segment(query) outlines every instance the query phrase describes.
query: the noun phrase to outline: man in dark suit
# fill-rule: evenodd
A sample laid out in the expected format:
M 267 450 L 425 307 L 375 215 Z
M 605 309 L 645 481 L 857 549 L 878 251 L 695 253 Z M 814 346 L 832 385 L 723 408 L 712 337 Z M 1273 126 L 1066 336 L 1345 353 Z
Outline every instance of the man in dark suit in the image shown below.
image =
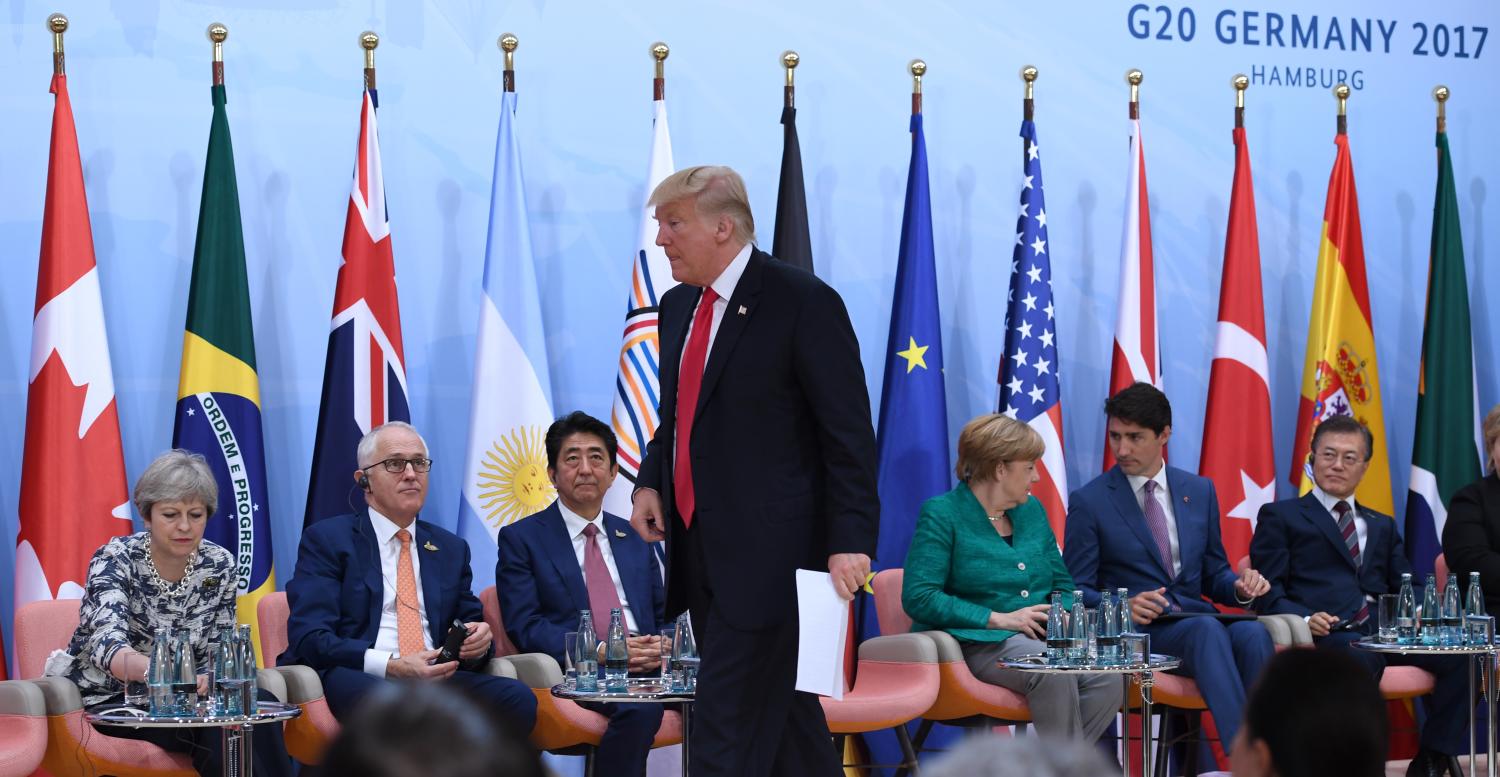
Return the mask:
M 632 525 L 648 542 L 668 538 L 668 615 L 690 610 L 702 654 L 690 749 L 693 775 L 834 775 L 840 773 L 821 706 L 813 695 L 795 692 L 798 637 L 795 569 L 828 570 L 839 593 L 849 598 L 865 582 L 876 543 L 879 509 L 874 466 L 875 445 L 859 346 L 840 296 L 816 277 L 755 250 L 753 222 L 742 178 L 727 167 L 693 167 L 666 178 L 651 195 L 661 245 L 680 284 L 661 297 L 660 424 L 646 450 L 633 499 Z
M 618 472 L 616 436 L 606 423 L 577 411 L 552 423 L 545 436 L 549 478 L 557 490 L 558 499 L 542 511 L 503 528 L 498 534 L 498 559 L 494 575 L 507 634 L 520 651 L 548 653 L 562 663 L 564 633 L 577 628 L 580 610 L 592 610 L 600 638 L 605 638 L 611 609 L 621 607 L 629 633 L 631 672 L 659 671 L 665 602 L 661 573 L 654 552 L 632 529 L 626 520 L 603 511 L 603 499 Z M 598 747 L 596 772 L 606 775 L 644 775 L 651 746 L 662 719 L 661 704 L 588 704 L 611 719 Z
M 1411 571 L 1393 519 L 1355 503 L 1354 494 L 1373 454 L 1373 436 L 1357 419 L 1335 414 L 1317 425 L 1310 448 L 1314 488 L 1303 497 L 1269 503 L 1260 510 L 1250 549 L 1252 559 L 1270 581 L 1270 591 L 1257 602 L 1256 610 L 1269 613 L 1292 613 L 1306 618 L 1317 648 L 1347 651 L 1378 678 L 1386 664 L 1416 665 L 1433 672 L 1437 680 L 1421 738 L 1422 749 L 1408 767 L 1408 775 L 1442 774 L 1449 766 L 1449 756 L 1464 750 L 1464 729 L 1468 715 L 1467 684 L 1463 658 L 1413 655 L 1389 655 L 1350 648 L 1352 643 L 1375 632 L 1378 596 L 1399 591 L 1402 574 Z
M 1216 610 L 1204 597 L 1223 604 L 1245 606 L 1266 590 L 1266 581 L 1256 570 L 1247 568 L 1238 576 L 1229 568 L 1220 536 L 1219 509 L 1212 481 L 1165 464 L 1164 450 L 1171 433 L 1171 407 L 1165 395 L 1149 383 L 1135 383 L 1105 401 L 1108 442 L 1118 464 L 1070 495 L 1063 558 L 1089 605 L 1097 605 L 1100 591 L 1128 588 L 1131 618 L 1150 636 L 1153 651 L 1182 657 L 1181 674 L 1194 677 L 1227 752 L 1238 730 L 1247 690 L 1273 652 L 1271 637 L 1258 622 L 1244 621 L 1226 625 L 1209 616 Z
M 529 688 L 516 680 L 480 673 L 491 653 L 492 633 L 482 617 L 482 607 L 471 590 L 470 550 L 462 538 L 416 517 L 424 503 L 431 464 L 424 440 L 408 423 L 390 422 L 369 432 L 359 443 L 354 480 L 365 493 L 366 507 L 354 514 L 320 520 L 303 532 L 294 573 L 286 588 L 290 611 L 287 650 L 278 658 L 279 663 L 308 665 L 319 673 L 331 711 L 339 717 L 355 709 L 360 699 L 385 680 L 442 681 L 457 685 L 527 734 L 535 723 L 537 701 Z M 457 662 L 433 663 L 455 619 L 463 623 L 467 631 Z

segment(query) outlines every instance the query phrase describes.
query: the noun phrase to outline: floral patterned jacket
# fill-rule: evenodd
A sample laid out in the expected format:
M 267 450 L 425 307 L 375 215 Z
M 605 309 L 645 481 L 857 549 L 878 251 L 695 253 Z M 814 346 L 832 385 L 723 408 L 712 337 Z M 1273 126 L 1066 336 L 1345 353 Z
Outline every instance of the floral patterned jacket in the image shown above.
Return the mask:
M 237 574 L 231 552 L 207 540 L 202 541 L 182 583 L 161 588 L 149 557 L 149 532 L 143 532 L 111 539 L 91 558 L 86 586 L 80 609 L 80 621 L 66 652 L 49 660 L 47 673 L 66 676 L 77 685 L 85 705 L 98 704 L 124 692 L 123 684 L 107 671 L 116 653 L 126 646 L 149 656 L 156 629 L 162 628 L 191 634 L 196 664 L 201 673 L 209 667 L 219 630 L 234 625 L 236 616 Z

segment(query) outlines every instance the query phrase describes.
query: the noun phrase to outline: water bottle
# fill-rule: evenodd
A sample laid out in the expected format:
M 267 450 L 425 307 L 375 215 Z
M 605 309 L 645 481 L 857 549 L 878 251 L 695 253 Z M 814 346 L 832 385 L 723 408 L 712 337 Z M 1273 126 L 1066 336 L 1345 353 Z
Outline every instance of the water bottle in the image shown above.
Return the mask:
M 1470 572 L 1465 604 L 1465 615 L 1486 615 L 1484 600 L 1484 595 L 1480 583 L 1480 572 Z
M 577 672 L 577 687 L 579 691 L 592 693 L 598 690 L 598 676 L 597 637 L 594 629 L 591 611 L 582 609 L 578 630 L 578 644 L 575 648 L 574 664 Z
M 225 627 L 219 631 L 215 652 L 214 673 L 216 685 L 215 689 L 219 715 L 241 715 L 243 710 L 239 688 L 242 671 L 240 667 L 240 651 L 237 631 L 232 627 Z
M 1071 663 L 1082 664 L 1087 663 L 1087 615 L 1081 590 L 1074 590 L 1073 595 L 1073 601 L 1069 621 L 1069 658 Z
M 1416 602 L 1411 581 L 1411 573 L 1403 573 L 1398 595 L 1396 622 L 1398 642 L 1404 644 L 1416 644 L 1418 640 L 1416 609 Z
M 625 690 L 628 671 L 629 653 L 626 630 L 624 624 L 623 614 L 620 608 L 612 608 L 605 652 L 605 674 L 606 690 L 613 692 L 621 692 Z
M 247 624 L 238 626 L 238 636 L 236 640 L 239 656 L 238 667 L 240 671 L 238 687 L 240 692 L 240 700 L 241 715 L 256 715 L 258 704 L 258 665 L 255 653 L 251 626 Z
M 1442 596 L 1442 616 L 1443 644 L 1448 646 L 1461 645 L 1463 641 L 1463 612 L 1460 608 L 1460 601 L 1457 583 L 1457 574 L 1449 573 Z
M 195 641 L 193 633 L 182 631 L 175 640 L 173 662 L 174 670 L 172 674 L 172 703 L 177 714 L 185 716 L 195 715 L 197 704 L 197 677 L 196 664 L 193 647 Z
M 1046 637 L 1046 654 L 1048 663 L 1055 665 L 1062 665 L 1067 663 L 1067 652 L 1070 645 L 1065 620 L 1065 609 L 1062 603 L 1062 593 L 1058 591 L 1053 591 L 1050 598 Z
M 1136 632 L 1135 624 L 1130 614 L 1130 610 L 1128 589 L 1124 587 L 1118 587 L 1116 593 L 1116 599 L 1118 606 L 1118 634 L 1123 635 Z M 1121 655 L 1122 662 L 1125 658 L 1122 650 Z
M 157 628 L 149 657 L 149 665 L 147 679 L 150 715 L 154 717 L 170 717 L 174 715 L 172 696 L 172 678 L 174 670 L 172 655 L 172 642 L 170 634 L 166 628 Z
M 672 655 L 673 690 L 684 691 L 694 691 L 700 659 L 696 645 L 696 641 L 689 613 L 683 612 L 677 619 L 674 634 L 674 643 Z
M 1424 588 L 1423 603 L 1420 615 L 1420 640 L 1422 645 L 1438 645 L 1441 641 L 1442 617 L 1440 601 L 1434 573 L 1427 574 Z
M 1120 641 L 1118 614 L 1118 606 L 1107 589 L 1101 592 L 1102 593 L 1097 616 L 1097 641 L 1098 663 L 1105 666 L 1117 664 Z

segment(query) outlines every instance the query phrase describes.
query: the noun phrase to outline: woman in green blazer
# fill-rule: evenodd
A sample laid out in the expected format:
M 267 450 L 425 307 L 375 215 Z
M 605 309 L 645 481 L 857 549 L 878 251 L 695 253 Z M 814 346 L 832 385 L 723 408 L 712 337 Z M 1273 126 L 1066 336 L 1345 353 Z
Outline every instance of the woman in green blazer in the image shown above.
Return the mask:
M 1036 463 L 1046 449 L 1040 436 L 1025 424 L 1001 414 L 986 414 L 968 422 L 959 437 L 956 473 L 961 482 L 952 490 L 925 502 L 906 558 L 902 602 L 915 631 L 943 630 L 959 640 L 971 672 L 981 680 L 1025 694 L 1038 733 L 1096 740 L 1113 719 L 1122 699 L 1122 685 L 1114 675 L 1074 675 L 1026 673 L 999 667 L 999 659 L 1044 651 L 1049 594 L 1059 590 L 1070 607 L 1074 583 L 1065 566 L 1042 506 L 1028 491 L 1037 480 Z

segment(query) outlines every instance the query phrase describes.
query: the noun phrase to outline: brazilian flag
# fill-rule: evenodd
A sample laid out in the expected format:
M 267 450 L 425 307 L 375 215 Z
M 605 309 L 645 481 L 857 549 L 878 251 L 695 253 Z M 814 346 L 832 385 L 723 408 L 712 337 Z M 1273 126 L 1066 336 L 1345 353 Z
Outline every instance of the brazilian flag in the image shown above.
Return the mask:
M 224 85 L 212 86 L 213 110 L 186 318 L 173 445 L 202 454 L 215 474 L 220 500 L 206 530 L 205 538 L 226 548 L 234 555 L 238 572 L 238 621 L 256 627 L 255 649 L 260 653 L 256 602 L 275 588 L 259 391 L 242 229 Z

